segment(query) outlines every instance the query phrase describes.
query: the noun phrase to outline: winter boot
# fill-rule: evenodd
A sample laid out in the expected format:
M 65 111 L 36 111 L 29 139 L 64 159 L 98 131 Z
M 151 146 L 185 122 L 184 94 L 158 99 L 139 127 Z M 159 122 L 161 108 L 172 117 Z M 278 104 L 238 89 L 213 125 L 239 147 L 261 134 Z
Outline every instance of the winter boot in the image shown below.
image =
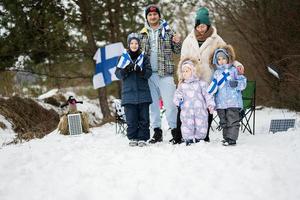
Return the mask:
M 195 139 L 195 143 L 199 143 L 201 140 L 196 138 Z
M 182 136 L 181 131 L 176 128 L 175 128 L 171 130 L 172 137 L 174 137 L 168 142 L 171 142 L 173 144 L 178 144 L 182 143 Z
M 206 142 L 210 142 L 210 139 L 208 135 L 204 138 L 205 143 Z
M 138 146 L 138 141 L 136 140 L 130 140 L 129 145 L 130 146 L 135 147 L 133 146 Z
M 138 141 L 138 146 L 141 147 L 147 146 L 147 143 L 144 141 Z
M 236 145 L 236 141 L 234 140 L 228 139 L 227 141 L 222 144 L 225 146 L 232 146 Z
M 154 134 L 152 138 L 150 139 L 149 143 L 153 144 L 158 142 L 162 142 L 163 139 L 162 134 L 162 130 L 159 128 L 154 128 Z
M 186 146 L 189 146 L 194 143 L 192 139 L 187 139 L 186 141 L 185 139 Z

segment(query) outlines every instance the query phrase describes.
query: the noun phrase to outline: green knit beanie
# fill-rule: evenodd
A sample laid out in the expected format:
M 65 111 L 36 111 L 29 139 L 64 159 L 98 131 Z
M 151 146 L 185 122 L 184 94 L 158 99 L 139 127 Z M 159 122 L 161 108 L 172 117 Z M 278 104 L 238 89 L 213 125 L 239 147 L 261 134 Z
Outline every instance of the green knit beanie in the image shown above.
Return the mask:
M 196 27 L 201 24 L 211 25 L 211 23 L 209 17 L 209 12 L 207 8 L 205 7 L 201 7 L 201 9 L 200 7 L 196 13 L 195 23 L 195 27 Z

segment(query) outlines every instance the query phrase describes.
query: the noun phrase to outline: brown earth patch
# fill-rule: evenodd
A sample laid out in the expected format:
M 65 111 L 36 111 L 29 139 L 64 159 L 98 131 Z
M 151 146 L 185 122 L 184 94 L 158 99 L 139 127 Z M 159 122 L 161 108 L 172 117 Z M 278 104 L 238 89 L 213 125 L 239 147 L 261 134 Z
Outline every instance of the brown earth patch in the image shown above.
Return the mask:
M 62 104 L 66 102 L 67 100 L 62 94 L 59 94 L 52 96 L 44 99 L 44 102 L 55 106 L 58 107 Z
M 5 124 L 2 122 L 0 122 L 0 128 L 4 130 L 5 129 L 7 128 Z
M 31 99 L 27 98 L 23 98 L 16 96 L 6 99 L 0 98 L 0 114 L 7 118 L 12 122 L 14 131 L 18 134 L 14 142 L 18 142 L 18 140 L 29 140 L 35 138 L 41 138 L 56 129 L 57 125 L 59 121 L 59 116 L 53 109 L 49 110 L 45 109 L 36 102 Z

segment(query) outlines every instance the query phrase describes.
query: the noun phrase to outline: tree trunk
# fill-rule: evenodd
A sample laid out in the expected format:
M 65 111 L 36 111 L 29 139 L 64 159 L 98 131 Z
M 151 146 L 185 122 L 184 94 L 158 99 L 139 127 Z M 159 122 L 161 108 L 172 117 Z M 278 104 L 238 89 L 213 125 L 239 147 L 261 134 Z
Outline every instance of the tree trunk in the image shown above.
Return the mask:
M 119 19 L 122 18 L 121 7 L 120 9 L 121 2 L 120 4 L 119 0 L 116 0 L 112 2 L 111 1 L 107 1 L 108 8 L 109 28 L 111 33 L 108 37 L 110 42 L 114 43 L 115 42 L 119 42 L 121 37 L 122 37 L 119 26 L 120 26 L 120 22 Z M 121 87 L 122 89 L 121 81 L 117 81 L 118 91 L 118 98 L 121 98 Z M 113 10 L 114 8 L 114 12 Z M 126 49 L 126 46 L 125 47 Z
M 96 51 L 97 49 L 92 28 L 91 17 L 90 15 L 91 11 L 91 5 L 89 0 L 80 0 L 76 1 L 76 3 L 80 8 L 81 14 L 81 18 L 83 29 L 88 41 L 88 48 L 85 53 L 92 59 L 93 55 Z M 107 96 L 106 89 L 105 87 L 103 88 L 99 88 L 98 90 L 98 94 L 100 106 L 103 116 L 103 123 L 107 122 L 112 121 L 113 118 L 112 118 L 107 100 Z

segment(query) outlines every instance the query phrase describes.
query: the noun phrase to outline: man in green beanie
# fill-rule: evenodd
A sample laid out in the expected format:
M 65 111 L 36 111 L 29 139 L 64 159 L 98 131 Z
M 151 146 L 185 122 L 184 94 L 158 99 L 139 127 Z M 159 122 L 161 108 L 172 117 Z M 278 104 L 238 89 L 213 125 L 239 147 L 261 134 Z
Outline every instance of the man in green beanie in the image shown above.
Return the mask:
M 196 59 L 200 61 L 201 65 L 201 71 L 203 75 L 201 78 L 209 84 L 210 84 L 212 78 L 213 70 L 210 66 L 209 58 L 214 49 L 218 47 L 226 45 L 223 39 L 217 34 L 217 30 L 211 23 L 209 16 L 209 10 L 205 7 L 201 7 L 196 11 L 195 24 L 194 28 L 192 31 L 185 39 L 183 42 L 181 52 L 181 60 L 188 58 L 191 59 Z M 242 64 L 237 61 L 234 61 L 234 66 L 236 67 L 240 74 L 244 74 L 244 68 Z M 209 124 L 207 134 L 205 141 L 210 142 L 209 135 L 209 131 L 213 117 L 213 115 L 209 113 L 208 124 Z

